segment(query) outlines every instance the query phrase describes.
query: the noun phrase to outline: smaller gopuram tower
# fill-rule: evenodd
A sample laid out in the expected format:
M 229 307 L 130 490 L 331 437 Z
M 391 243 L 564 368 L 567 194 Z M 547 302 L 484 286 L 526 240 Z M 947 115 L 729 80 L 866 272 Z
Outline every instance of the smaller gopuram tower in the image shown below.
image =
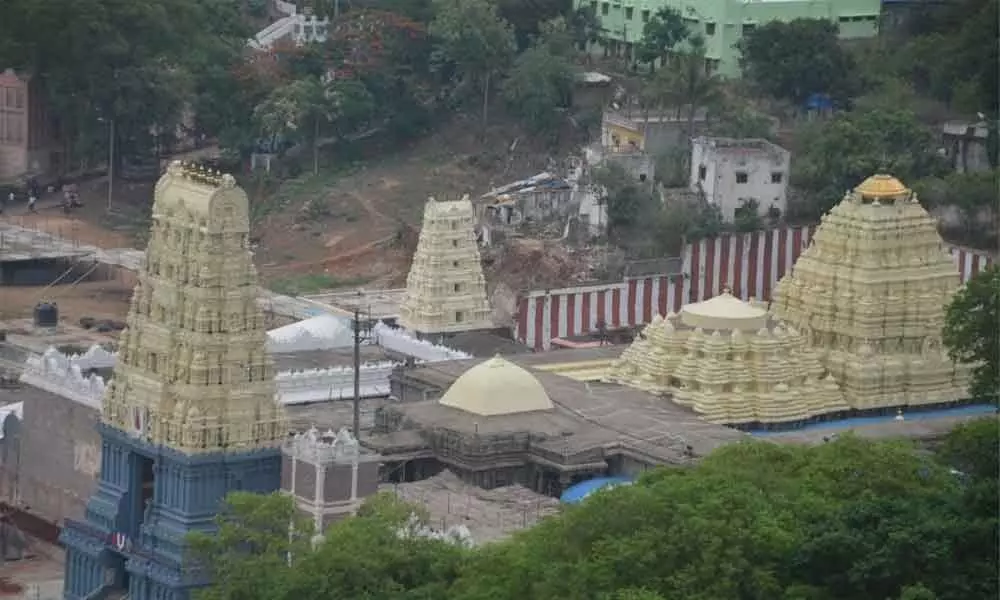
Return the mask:
M 487 297 L 479 250 L 474 229 L 474 210 L 467 196 L 460 200 L 439 202 L 432 198 L 426 203 L 422 228 L 407 280 L 406 295 L 400 310 L 400 325 L 418 335 L 438 334 L 492 328 L 491 309 Z
M 131 600 L 188 600 L 191 590 L 207 583 L 186 549 L 186 536 L 193 531 L 211 531 L 225 495 L 234 490 L 269 493 L 280 489 L 281 443 L 289 431 L 276 399 L 273 366 L 266 352 L 263 316 L 257 302 L 259 289 L 249 247 L 248 199 L 231 177 L 174 162 L 155 186 L 151 235 L 119 344 L 119 356 L 102 405 L 102 460 L 97 488 L 87 505 L 84 522 L 67 520 L 61 537 L 66 547 L 65 599 L 72 600 L 127 594 Z
M 946 307 L 960 285 L 960 276 L 937 231 L 936 222 L 919 203 L 915 194 L 890 175 L 873 175 L 858 186 L 823 218 L 810 245 L 801 255 L 791 271 L 776 286 L 771 307 L 776 316 L 797 328 L 818 352 L 823 364 L 840 384 L 850 408 L 858 410 L 947 403 L 967 399 L 968 367 L 951 362 L 941 341 Z

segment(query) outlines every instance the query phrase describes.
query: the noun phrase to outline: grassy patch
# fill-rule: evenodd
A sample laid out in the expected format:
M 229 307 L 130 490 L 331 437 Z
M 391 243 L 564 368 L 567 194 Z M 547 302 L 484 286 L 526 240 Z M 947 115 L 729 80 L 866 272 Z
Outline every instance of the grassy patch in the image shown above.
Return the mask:
M 268 287 L 273 291 L 280 294 L 292 296 L 314 293 L 326 290 L 364 284 L 367 280 L 363 278 L 339 278 L 326 274 L 308 274 L 299 276 L 280 279 L 273 281 Z
M 269 175 L 261 172 L 243 186 L 251 194 L 250 211 L 251 226 L 254 226 L 267 216 L 279 212 L 295 202 L 300 201 L 304 198 L 309 199 L 321 197 L 341 178 L 349 174 L 359 167 L 359 163 L 349 163 L 336 166 L 321 167 L 320 173 L 315 175 L 310 171 L 285 179 L 280 179 L 274 174 Z M 322 213 L 323 202 L 315 204 Z

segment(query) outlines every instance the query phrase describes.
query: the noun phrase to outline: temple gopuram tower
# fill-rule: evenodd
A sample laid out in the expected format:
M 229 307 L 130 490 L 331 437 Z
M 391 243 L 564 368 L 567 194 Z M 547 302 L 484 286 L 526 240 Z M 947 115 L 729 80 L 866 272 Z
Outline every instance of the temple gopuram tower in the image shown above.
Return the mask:
M 873 175 L 844 197 L 822 220 L 808 249 L 799 257 L 792 271 L 779 282 L 773 294 L 772 312 L 797 328 L 818 352 L 822 362 L 840 384 L 851 409 L 868 410 L 911 405 L 929 405 L 959 401 L 967 398 L 968 367 L 951 362 L 941 340 L 945 309 L 960 285 L 960 276 L 937 231 L 935 221 L 919 203 L 915 195 L 898 180 L 888 175 Z
M 276 398 L 272 364 L 265 352 L 265 332 L 262 313 L 257 304 L 258 284 L 248 245 L 248 199 L 232 178 L 174 162 L 156 185 L 151 235 L 120 342 L 118 360 L 102 406 L 102 461 L 97 489 L 87 505 L 84 522 L 66 521 L 62 536 L 66 549 L 65 599 L 74 600 L 127 594 L 131 600 L 188 600 L 191 590 L 206 583 L 186 551 L 186 536 L 193 531 L 210 531 L 224 497 L 233 490 L 267 493 L 280 489 L 281 443 L 289 432 Z
M 407 280 L 406 295 L 400 310 L 399 324 L 419 336 L 492 328 L 492 312 L 487 297 L 479 250 L 474 229 L 474 211 L 470 200 L 466 197 L 458 201 L 437 202 L 432 198 L 426 203 L 422 228 Z

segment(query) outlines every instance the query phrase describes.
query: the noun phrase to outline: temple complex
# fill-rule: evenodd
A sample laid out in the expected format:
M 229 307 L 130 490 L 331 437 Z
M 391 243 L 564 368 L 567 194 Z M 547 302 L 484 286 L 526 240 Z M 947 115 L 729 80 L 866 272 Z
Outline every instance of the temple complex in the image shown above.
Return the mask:
M 799 329 L 842 388 L 849 407 L 856 410 L 879 410 L 891 407 L 943 404 L 967 398 L 968 367 L 951 362 L 941 340 L 946 307 L 960 284 L 959 273 L 945 249 L 934 220 L 919 203 L 915 194 L 890 175 L 873 175 L 851 192 L 823 218 L 809 246 L 774 291 L 772 310 L 778 317 Z
M 661 401 L 644 391 L 624 386 L 574 380 L 536 368 L 535 358 L 545 354 L 529 354 L 478 360 L 445 361 L 394 370 L 392 377 L 392 400 L 377 411 L 374 435 L 362 439 L 365 446 L 379 452 L 391 481 L 420 481 L 448 468 L 464 482 L 488 489 L 518 484 L 538 492 L 557 496 L 571 484 L 602 475 L 635 475 L 645 469 L 664 464 L 687 464 L 717 447 L 744 438 L 743 432 L 707 422 L 685 408 Z M 606 348 L 569 351 L 583 360 L 605 354 Z
M 638 388 L 660 396 L 669 396 L 674 403 L 690 408 L 710 422 L 738 426 L 748 426 L 803 421 L 818 415 L 841 412 L 847 409 L 843 394 L 821 365 L 815 352 L 807 346 L 805 338 L 796 330 L 773 319 L 763 305 L 741 301 L 726 291 L 721 295 L 703 302 L 685 305 L 679 314 L 658 315 L 612 365 L 606 377 L 610 381 Z
M 231 177 L 174 162 L 156 185 L 150 240 L 134 292 L 112 379 L 104 395 L 100 429 L 102 450 L 97 488 L 87 505 L 84 523 L 66 519 L 62 540 L 67 548 L 65 599 L 76 600 L 121 590 L 134 600 L 188 600 L 191 590 L 206 583 L 186 552 L 185 537 L 192 531 L 209 531 L 223 498 L 234 489 L 266 493 L 280 489 L 281 443 L 289 432 L 277 400 L 273 369 L 265 349 L 266 335 L 257 302 L 258 284 L 248 245 L 248 199 Z
M 474 228 L 475 218 L 471 201 L 466 197 L 460 200 L 437 202 L 432 198 L 426 203 L 422 228 L 407 280 L 406 293 L 400 309 L 399 324 L 417 335 L 422 336 L 492 328 L 492 313 L 487 297 L 478 244 Z

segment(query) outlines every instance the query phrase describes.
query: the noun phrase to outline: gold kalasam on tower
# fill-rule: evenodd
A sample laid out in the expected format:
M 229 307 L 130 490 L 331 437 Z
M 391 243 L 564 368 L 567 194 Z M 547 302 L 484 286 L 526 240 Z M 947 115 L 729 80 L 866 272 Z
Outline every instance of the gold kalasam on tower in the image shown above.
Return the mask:
M 282 411 L 276 401 L 272 362 L 266 353 L 263 315 L 257 303 L 259 288 L 248 244 L 248 198 L 231 177 L 174 161 L 156 185 L 151 234 L 119 347 L 119 357 L 103 405 L 103 419 L 109 424 L 155 444 L 160 444 L 188 453 L 247 450 L 275 444 L 288 434 Z
M 811 246 L 802 253 L 792 270 L 775 287 L 772 309 L 776 316 L 798 328 L 840 385 L 851 408 L 863 410 L 876 408 L 943 403 L 967 398 L 968 368 L 951 362 L 941 341 L 946 306 L 960 285 L 960 276 L 937 231 L 935 221 L 919 203 L 915 195 L 898 180 L 885 174 L 869 177 L 825 216 L 813 237 Z
M 425 205 L 424 217 L 417 247 L 407 279 L 406 294 L 400 309 L 400 324 L 408 330 L 422 334 L 446 333 L 492 328 L 492 312 L 487 297 L 486 288 L 474 226 L 474 214 L 471 201 L 466 197 L 456 201 L 435 201 L 432 197 Z
M 727 292 L 703 302 L 683 306 L 680 315 L 657 316 L 613 365 L 607 375 L 607 380 L 643 389 L 657 395 L 669 395 L 678 404 L 688 406 L 711 422 L 725 424 L 779 423 L 800 421 L 818 415 L 843 411 L 848 408 L 839 387 L 824 371 L 816 355 L 797 331 L 774 320 L 763 306 L 742 301 Z

